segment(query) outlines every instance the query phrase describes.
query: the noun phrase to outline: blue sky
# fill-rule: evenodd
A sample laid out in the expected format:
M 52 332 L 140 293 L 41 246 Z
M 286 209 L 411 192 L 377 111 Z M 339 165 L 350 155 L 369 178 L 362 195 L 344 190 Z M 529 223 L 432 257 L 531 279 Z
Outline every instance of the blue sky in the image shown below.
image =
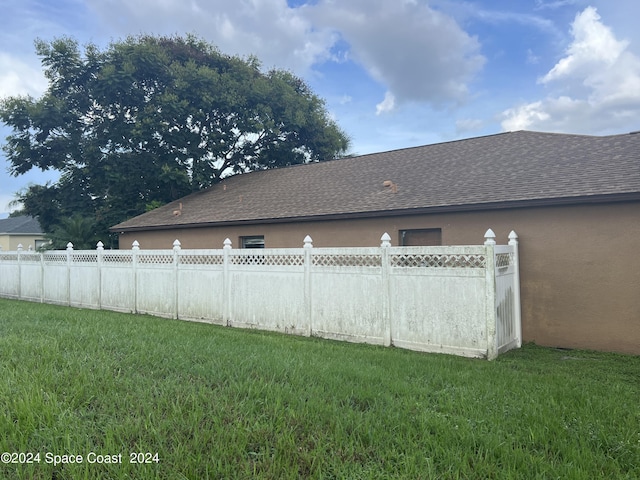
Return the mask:
M 326 100 L 328 110 L 352 140 L 352 153 L 362 154 L 516 130 L 529 130 L 601 135 L 640 131 L 640 31 L 637 27 L 640 5 L 637 0 L 326 0 L 135 0 L 9 0 L 0 2 L 0 97 L 19 95 L 40 96 L 47 86 L 32 42 L 37 38 L 47 40 L 66 35 L 84 44 L 91 42 L 103 47 L 130 34 L 195 34 L 217 45 L 225 54 L 256 55 L 266 68 L 287 68 L 306 80 L 313 90 Z M 5 215 L 16 192 L 30 183 L 40 183 L 57 178 L 55 173 L 34 171 L 14 179 L 7 173 L 8 163 L 0 152 L 0 216 Z M 11 132 L 0 124 L 1 139 Z

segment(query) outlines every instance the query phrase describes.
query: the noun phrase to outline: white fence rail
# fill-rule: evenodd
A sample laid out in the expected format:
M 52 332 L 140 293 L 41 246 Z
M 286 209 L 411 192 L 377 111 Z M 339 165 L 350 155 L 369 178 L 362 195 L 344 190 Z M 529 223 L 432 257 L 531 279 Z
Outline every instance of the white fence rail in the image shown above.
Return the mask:
M 177 239 L 172 250 L 140 250 L 136 241 L 132 250 L 104 251 L 100 243 L 97 251 L 74 251 L 70 243 L 67 251 L 31 252 L 0 252 L 0 297 L 79 307 L 152 314 L 159 316 L 385 345 L 424 351 L 448 353 L 492 359 L 502 352 L 521 345 L 518 256 L 517 235 L 512 231 L 508 245 L 496 245 L 493 232 L 488 229 L 483 246 L 391 247 L 388 234 L 383 235 L 381 248 L 313 248 L 311 238 L 305 238 L 304 249 L 232 249 L 230 240 L 219 250 L 182 250 Z

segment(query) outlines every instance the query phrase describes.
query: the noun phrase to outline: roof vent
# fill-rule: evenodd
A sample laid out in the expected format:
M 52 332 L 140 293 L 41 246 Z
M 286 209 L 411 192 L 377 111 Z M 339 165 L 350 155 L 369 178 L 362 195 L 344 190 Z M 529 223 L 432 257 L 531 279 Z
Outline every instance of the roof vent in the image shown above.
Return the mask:
M 383 187 L 388 188 L 390 188 L 393 193 L 397 193 L 397 184 L 390 180 L 385 180 L 383 183 Z

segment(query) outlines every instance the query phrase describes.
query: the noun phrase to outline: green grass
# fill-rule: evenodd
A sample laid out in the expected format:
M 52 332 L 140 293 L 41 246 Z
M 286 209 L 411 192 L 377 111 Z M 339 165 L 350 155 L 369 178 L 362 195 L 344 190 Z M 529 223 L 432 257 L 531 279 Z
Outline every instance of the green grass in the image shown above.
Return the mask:
M 531 345 L 498 357 L 494 362 L 228 328 L 147 317 L 0 300 L 0 451 L 40 453 L 40 464 L 0 464 L 1 479 L 185 479 L 253 478 L 276 479 L 319 478 L 333 479 L 528 478 L 550 479 L 640 478 L 640 357 L 542 348 Z M 88 452 L 122 456 L 122 465 L 87 464 Z M 129 452 L 157 452 L 159 462 L 145 465 L 129 464 Z M 60 455 L 83 455 L 83 464 L 51 465 L 45 453 Z

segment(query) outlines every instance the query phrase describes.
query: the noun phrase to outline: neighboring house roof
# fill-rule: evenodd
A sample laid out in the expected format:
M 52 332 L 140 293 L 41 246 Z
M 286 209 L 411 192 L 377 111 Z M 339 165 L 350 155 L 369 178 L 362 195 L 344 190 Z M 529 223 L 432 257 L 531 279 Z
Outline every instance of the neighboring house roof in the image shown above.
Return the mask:
M 0 219 L 0 235 L 42 235 L 43 232 L 37 219 L 29 216 L 19 216 L 17 217 L 11 217 L 4 219 Z
M 232 176 L 218 184 L 112 227 L 117 232 L 215 225 L 275 222 L 431 212 L 633 199 L 640 200 L 640 134 L 623 134 L 604 137 L 519 131 L 322 162 Z

